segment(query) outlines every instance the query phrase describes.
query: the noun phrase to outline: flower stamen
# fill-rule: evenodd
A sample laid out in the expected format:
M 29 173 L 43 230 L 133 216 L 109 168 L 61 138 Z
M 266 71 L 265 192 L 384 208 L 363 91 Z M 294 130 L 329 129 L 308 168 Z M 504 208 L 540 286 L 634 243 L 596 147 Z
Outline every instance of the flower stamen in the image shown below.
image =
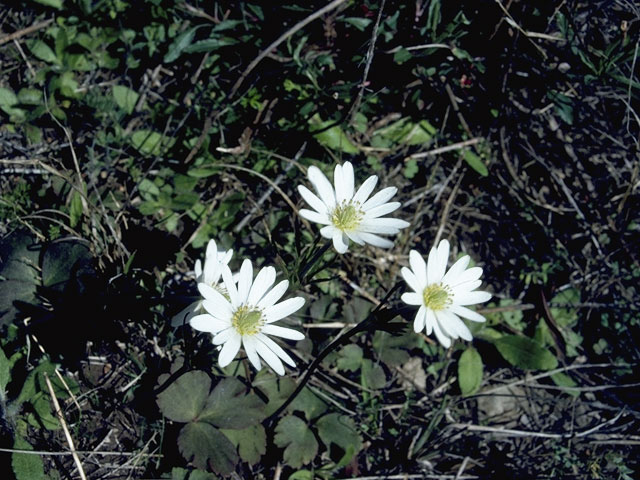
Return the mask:
M 424 305 L 434 311 L 443 310 L 452 304 L 452 293 L 450 288 L 446 285 L 438 283 L 429 285 L 423 290 L 423 297 Z
M 358 228 L 364 216 L 364 212 L 361 210 L 359 202 L 344 201 L 335 207 L 331 214 L 330 219 L 333 225 L 338 229 L 342 231 L 352 231 Z
M 232 316 L 231 323 L 233 328 L 241 335 L 254 335 L 260 332 L 261 328 L 264 324 L 263 316 L 261 312 L 248 305 L 242 305 L 236 309 Z

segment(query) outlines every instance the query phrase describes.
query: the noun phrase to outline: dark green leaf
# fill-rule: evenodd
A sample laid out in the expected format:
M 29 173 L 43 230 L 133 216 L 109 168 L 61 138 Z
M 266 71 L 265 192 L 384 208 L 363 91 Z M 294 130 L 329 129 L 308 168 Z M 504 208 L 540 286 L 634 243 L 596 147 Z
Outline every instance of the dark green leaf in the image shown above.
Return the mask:
M 28 47 L 31 52 L 35 57 L 48 63 L 56 64 L 60 64 L 59 60 L 54 52 L 47 44 L 40 40 L 35 40 L 27 43 Z
M 274 438 L 274 442 L 278 447 L 285 448 L 283 458 L 285 463 L 294 468 L 298 468 L 312 461 L 316 456 L 318 449 L 318 443 L 313 433 L 304 421 L 295 416 L 290 415 L 281 419 L 275 430 L 276 434 Z
M 225 37 L 219 38 L 212 38 L 199 41 L 195 42 L 184 49 L 184 52 L 187 53 L 210 52 L 218 49 L 222 47 L 233 45 L 237 43 L 237 40 L 231 38 Z
M 193 41 L 196 32 L 199 27 L 200 26 L 196 26 L 178 35 L 170 46 L 168 50 L 163 59 L 164 63 L 170 63 L 176 60 L 183 52 Z
M 468 347 L 462 354 L 458 363 L 458 378 L 460 389 L 463 395 L 466 396 L 474 394 L 479 388 L 481 384 L 483 375 L 483 362 L 477 350 L 473 347 Z
M 362 363 L 363 356 L 363 352 L 361 348 L 357 345 L 353 344 L 349 344 L 342 348 L 338 353 L 339 357 L 337 361 L 338 370 L 349 371 L 353 372 L 359 369 Z
M 362 365 L 363 386 L 364 386 L 370 389 L 383 389 L 386 385 L 386 376 L 383 368 L 379 364 L 375 363 L 368 359 L 365 359 Z
M 204 409 L 207 401 L 211 384 L 209 376 L 204 371 L 191 371 L 182 375 L 165 390 L 160 393 L 157 398 L 157 403 L 163 415 L 173 421 L 185 423 L 196 419 Z
M 198 417 L 199 421 L 204 421 L 221 428 L 238 429 L 243 429 L 256 424 L 264 418 L 264 410 L 265 404 L 254 394 L 247 394 L 245 385 L 234 377 L 227 377 L 220 381 L 208 397 L 204 409 Z
M 321 117 L 317 113 L 309 120 L 309 124 L 311 127 L 313 136 L 317 139 L 319 143 L 331 149 L 341 151 L 345 153 L 354 154 L 359 153 L 359 149 L 354 145 L 341 128 L 332 121 L 322 121 Z
M 398 366 L 406 363 L 409 359 L 409 355 L 406 348 L 413 348 L 416 344 L 416 336 L 413 334 L 406 334 L 399 336 L 393 336 L 385 332 L 377 331 L 374 336 L 373 343 L 374 349 L 382 361 L 389 366 Z
M 362 440 L 358 432 L 354 421 L 349 417 L 335 413 L 331 413 L 320 418 L 317 423 L 318 435 L 328 449 L 332 443 L 347 451 L 351 446 L 355 455 L 360 450 L 362 445 Z
M 62 289 L 65 283 L 75 276 L 77 269 L 82 262 L 90 261 L 91 255 L 88 247 L 74 241 L 62 241 L 48 246 L 45 251 L 42 262 L 42 283 L 44 287 Z
M 0 399 L 4 398 L 4 394 L 7 385 L 10 381 L 11 377 L 10 370 L 10 362 L 4 353 L 2 349 L 0 349 Z
M 238 462 L 238 455 L 235 447 L 226 436 L 210 424 L 202 422 L 196 422 L 194 423 L 189 423 L 181 429 L 178 439 L 178 447 L 182 455 L 188 460 L 201 469 L 206 470 L 210 469 L 220 474 L 227 475 L 233 471 Z
M 43 5 L 48 6 L 55 8 L 59 10 L 63 7 L 64 0 L 32 0 L 35 2 Z
M 367 18 L 355 17 L 347 17 L 341 20 L 352 25 L 358 29 L 358 30 L 363 31 L 371 24 L 372 20 L 372 19 Z
M 136 105 L 139 98 L 139 94 L 135 91 L 125 86 L 119 85 L 115 85 L 112 90 L 113 96 L 116 103 L 120 108 L 129 114 L 133 113 Z
M 221 431 L 234 445 L 238 447 L 240 458 L 251 465 L 257 464 L 266 451 L 266 433 L 263 426 L 259 424 L 248 428 L 240 430 L 227 429 Z
M 464 152 L 464 159 L 470 167 L 478 173 L 483 176 L 488 176 L 488 170 L 479 156 L 478 156 L 471 150 L 469 149 Z
M 533 339 L 527 337 L 515 335 L 505 335 L 494 342 L 497 349 L 506 360 L 513 365 L 523 369 L 527 369 L 550 370 L 556 368 L 558 363 L 556 358 L 546 349 Z
M 71 197 L 70 208 L 70 226 L 73 228 L 78 224 L 82 216 L 83 212 L 83 208 L 82 197 L 79 192 L 75 191 Z
M 284 402 L 296 388 L 296 383 L 290 377 L 278 377 L 265 371 L 261 375 L 257 377 L 253 384 L 253 386 L 259 389 L 264 393 L 268 400 L 264 413 L 265 417 L 272 415 Z
M 41 456 L 35 454 L 13 453 L 11 457 L 11 462 L 15 477 L 16 480 L 39 480 L 45 478 L 43 461 Z M 20 436 L 16 436 L 13 446 L 14 449 L 25 450 L 33 450 L 33 447 L 25 440 Z
M 307 420 L 311 420 L 319 416 L 327 410 L 327 404 L 321 399 L 311 390 L 307 387 L 305 387 L 291 404 L 288 410 L 291 411 L 302 411 L 307 419 Z

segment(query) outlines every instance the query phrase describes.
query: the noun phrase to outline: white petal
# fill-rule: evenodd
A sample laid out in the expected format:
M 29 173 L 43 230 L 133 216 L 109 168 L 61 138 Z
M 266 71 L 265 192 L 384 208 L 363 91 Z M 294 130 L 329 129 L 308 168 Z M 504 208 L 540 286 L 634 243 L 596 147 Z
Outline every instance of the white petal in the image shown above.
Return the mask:
M 248 296 L 247 303 L 250 305 L 256 305 L 264 295 L 269 288 L 274 284 L 276 277 L 276 271 L 274 267 L 269 266 L 261 269 L 255 278 Z
M 262 366 L 258 355 L 256 349 L 256 341 L 253 335 L 246 335 L 242 337 L 242 343 L 246 354 L 249 360 L 256 370 L 260 371 Z
M 228 300 L 219 292 L 208 285 L 201 283 L 197 287 L 204 298 L 203 307 L 211 314 L 220 318 L 226 318 L 231 316 L 232 312 L 232 307 Z M 209 305 L 208 307 L 204 305 L 205 301 Z
M 411 250 L 409 254 L 409 261 L 411 268 L 420 287 L 415 290 L 419 292 L 427 287 L 427 266 L 425 260 L 419 252 L 415 250 Z
M 440 283 L 441 279 L 437 277 L 438 266 L 437 251 L 436 247 L 432 247 L 429 253 L 427 261 L 427 280 L 428 284 Z
M 203 274 L 204 283 L 212 286 L 217 284 L 220 278 L 222 271 L 222 265 L 217 259 L 213 258 L 208 258 L 205 262 Z
M 378 178 L 376 175 L 373 175 L 368 178 L 359 188 L 353 198 L 353 201 L 361 204 L 365 203 L 377 184 Z
M 354 231 L 352 232 L 345 232 L 349 239 L 360 245 L 364 245 L 364 242 L 361 237 L 360 233 Z
M 332 239 L 334 231 L 336 231 L 336 229 L 333 225 L 330 225 L 323 227 L 320 230 L 320 235 L 327 239 Z
M 360 225 L 360 229 L 365 231 L 369 231 L 373 233 L 385 233 L 381 230 L 386 229 L 393 229 L 395 234 L 399 228 L 400 229 L 408 227 L 410 224 L 404 220 L 393 218 L 383 218 L 378 218 L 366 219 L 362 221 Z
M 294 361 L 280 346 L 267 336 L 261 334 L 257 334 L 256 337 L 258 341 L 262 341 L 266 346 L 289 365 L 295 367 L 296 365 Z
M 432 332 L 437 322 L 434 312 L 429 308 L 430 309 L 426 309 L 426 319 L 425 317 L 426 333 L 427 335 L 431 335 Z
M 451 311 L 456 314 L 469 320 L 477 322 L 484 322 L 486 321 L 485 317 L 478 313 L 463 306 L 454 304 L 450 308 Z
M 292 314 L 304 306 L 305 300 L 303 297 L 295 297 L 265 308 L 263 313 L 266 323 L 271 323 L 286 317 Z
M 223 280 L 228 296 L 229 294 L 230 303 L 235 307 L 241 305 L 238 301 L 238 294 L 236 286 L 236 282 L 234 281 L 233 276 L 228 266 L 225 265 L 222 272 Z
M 436 257 L 437 259 L 435 273 L 435 277 L 439 279 L 436 281 L 440 283 L 445 274 L 449 256 L 450 246 L 449 242 L 445 239 L 440 242 L 437 249 L 437 253 Z
M 392 212 L 399 208 L 402 204 L 399 202 L 389 202 L 391 203 L 386 203 L 370 209 L 366 211 L 364 216 L 365 220 L 371 218 L 377 218 Z
M 263 326 L 262 333 L 279 337 L 291 340 L 301 340 L 305 338 L 304 334 L 296 330 L 275 325 L 268 324 Z
M 332 210 L 335 206 L 335 193 L 331 184 L 325 175 L 315 166 L 310 166 L 308 170 L 308 177 L 318 194 L 323 203 L 325 204 L 328 210 Z
M 453 302 L 458 305 L 470 305 L 487 302 L 492 296 L 489 292 L 480 291 L 464 292 L 460 294 L 454 291 Z
M 331 224 L 329 217 L 326 213 L 318 213 L 318 212 L 306 209 L 300 209 L 299 212 L 300 216 L 315 223 L 318 223 L 323 225 L 327 225 Z
M 281 375 L 285 374 L 284 366 L 276 354 L 272 351 L 261 341 L 254 337 L 256 340 L 255 345 L 257 353 L 262 357 L 265 361 L 277 374 Z
M 365 202 L 361 207 L 366 211 L 385 203 L 389 200 L 395 195 L 397 191 L 397 187 L 387 187 L 379 192 L 370 199 Z
M 364 232 L 359 232 L 361 238 L 365 242 L 374 246 L 382 248 L 389 248 L 393 247 L 393 242 L 378 236 L 372 233 Z
M 451 345 L 451 340 L 441 329 L 436 320 L 433 324 L 433 329 L 437 339 L 445 348 L 449 348 Z
M 452 280 L 456 283 L 449 284 L 454 287 L 461 284 L 478 280 L 481 276 L 483 271 L 481 267 L 472 267 L 462 272 L 456 277 Z
M 422 295 L 418 293 L 414 292 L 407 292 L 403 294 L 402 293 L 401 300 L 404 302 L 410 305 L 422 305 L 423 301 Z
M 459 275 L 464 272 L 470 261 L 470 256 L 466 255 L 456 261 L 453 265 L 448 271 L 443 278 L 442 282 L 448 285 L 452 286 L 456 280 Z
M 219 319 L 223 321 L 230 321 L 233 311 L 231 305 L 224 299 L 226 302 L 224 303 L 220 301 L 205 299 L 202 303 L 203 308 L 212 316 Z
M 220 367 L 224 367 L 228 365 L 234 359 L 238 352 L 240 348 L 241 344 L 241 337 L 238 333 L 234 331 L 234 335 L 232 335 L 224 345 L 221 350 L 218 359 Z
M 472 338 L 471 333 L 464 323 L 454 314 L 446 310 L 435 312 L 435 314 L 440 326 L 445 334 L 453 339 L 461 337 L 469 342 Z
M 216 243 L 214 239 L 212 239 L 208 242 L 206 250 L 205 258 L 208 258 L 217 254 L 217 247 Z
M 477 288 L 482 284 L 482 280 L 476 280 L 474 281 L 466 282 L 459 284 L 454 287 L 453 286 L 453 291 L 458 293 L 461 294 L 464 292 L 469 292 Z
M 299 193 L 300 193 L 305 201 L 316 211 L 320 213 L 327 213 L 328 211 L 327 207 L 321 199 L 319 198 L 305 186 L 300 185 L 298 188 Z
M 233 250 L 231 249 L 230 249 L 226 251 L 219 260 L 223 265 L 227 265 L 231 259 L 233 254 Z
M 267 293 L 263 297 L 258 303 L 257 306 L 259 308 L 264 308 L 269 307 L 276 303 L 284 294 L 288 288 L 289 284 L 288 280 L 284 280 L 280 282 Z
M 348 238 L 346 242 L 345 240 L 346 236 L 344 236 L 342 231 L 335 229 L 332 236 L 333 244 L 335 249 L 338 253 L 343 254 L 348 250 Z
M 413 327 L 415 332 L 417 333 L 421 331 L 425 328 L 426 316 L 426 309 L 425 307 L 421 307 L 418 311 L 414 320 L 414 322 Z
M 404 279 L 407 283 L 417 294 L 421 295 L 425 287 L 426 289 L 426 282 L 422 283 L 418 280 L 417 276 L 415 275 L 413 271 L 406 267 L 401 267 L 401 274 Z
M 251 261 L 249 259 L 245 259 L 242 264 L 240 271 L 240 275 L 238 283 L 238 302 L 242 304 L 246 303 L 250 289 L 252 285 L 253 279 L 253 269 Z
M 214 317 L 208 314 L 202 314 L 193 316 L 190 320 L 191 327 L 195 329 L 200 331 L 207 332 L 215 334 L 222 330 L 226 329 L 230 327 L 230 323 Z
M 336 202 L 339 204 L 346 199 L 345 192 L 346 194 L 346 188 L 344 182 L 344 178 L 341 164 L 336 164 L 334 171 L 334 181 L 336 198 Z
M 377 219 L 373 219 L 368 222 L 361 223 L 358 227 L 359 231 L 374 234 L 396 235 L 401 231 L 397 228 L 387 226 L 374 223 Z
M 203 271 L 202 269 L 202 265 L 200 259 L 196 260 L 194 268 L 194 271 L 197 281 L 198 279 L 199 281 Z
M 347 161 L 343 165 L 342 167 L 343 183 L 345 191 L 345 199 L 351 200 L 354 194 L 354 172 L 353 167 L 351 163 Z
M 236 330 L 232 327 L 227 327 L 226 329 L 222 330 L 213 337 L 212 342 L 215 345 L 220 345 L 225 343 L 229 341 L 232 337 L 239 336 Z

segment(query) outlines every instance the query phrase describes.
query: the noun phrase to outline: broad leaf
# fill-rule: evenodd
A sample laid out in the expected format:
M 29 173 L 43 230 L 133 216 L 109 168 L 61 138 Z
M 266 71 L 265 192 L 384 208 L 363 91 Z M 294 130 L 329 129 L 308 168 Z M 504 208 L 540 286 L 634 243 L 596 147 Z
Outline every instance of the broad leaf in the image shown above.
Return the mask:
M 359 149 L 354 145 L 341 128 L 332 121 L 322 121 L 321 117 L 316 113 L 309 121 L 311 132 L 319 143 L 331 149 L 340 151 L 351 154 L 355 154 L 359 153 Z
M 112 90 L 114 99 L 119 107 L 127 113 L 130 114 L 134 111 L 136 105 L 139 98 L 139 94 L 135 91 L 125 86 L 119 85 L 115 85 Z
M 157 403 L 164 416 L 173 421 L 184 423 L 189 422 L 196 419 L 204 409 L 208 398 L 211 382 L 209 376 L 203 371 L 191 371 L 182 375 L 165 390 L 158 395 Z
M 10 361 L 6 356 L 2 349 L 0 349 L 0 399 L 3 399 L 7 384 L 9 383 L 11 378 L 10 369 Z
M 15 476 L 15 480 L 37 480 L 45 478 L 43 461 L 41 455 L 20 453 L 13 453 L 11 457 L 11 463 Z M 25 450 L 33 450 L 33 447 L 25 440 L 20 436 L 16 436 L 13 447 L 14 449 Z
M 193 41 L 196 32 L 199 27 L 200 26 L 196 26 L 178 35 L 170 46 L 168 50 L 163 59 L 164 63 L 170 63 L 176 60 L 183 52 Z
M 482 176 L 488 176 L 488 170 L 481 158 L 469 149 L 465 151 L 463 158 L 469 166 Z
M 516 335 L 505 335 L 498 339 L 494 343 L 499 352 L 508 362 L 517 367 L 524 369 L 550 370 L 557 367 L 558 363 L 556 357 L 534 340 L 527 337 Z
M 204 421 L 221 428 L 238 429 L 242 429 L 256 424 L 264 418 L 264 408 L 265 404 L 254 394 L 247 394 L 245 385 L 237 379 L 233 377 L 227 377 L 220 381 L 211 393 L 206 402 L 204 409 L 197 419 Z
M 238 457 L 235 446 L 231 443 L 229 439 L 213 426 L 204 422 L 197 422 L 193 423 L 189 423 L 181 429 L 178 439 L 178 447 L 182 455 L 188 460 L 201 469 L 206 470 L 210 469 L 220 474 L 227 475 L 233 471 L 238 461 Z
M 318 443 L 313 433 L 302 419 L 292 415 L 290 415 L 281 419 L 275 430 L 276 434 L 274 438 L 274 442 L 278 447 L 285 448 L 283 458 L 285 463 L 294 468 L 298 468 L 312 461 L 316 456 L 318 449 Z
M 359 369 L 362 363 L 363 355 L 362 349 L 358 345 L 350 344 L 342 348 L 338 353 L 339 357 L 337 361 L 337 366 L 339 370 L 354 372 Z
M 362 374 L 363 386 L 370 389 L 383 389 L 386 385 L 386 375 L 381 365 L 368 359 L 365 359 L 362 364 Z
M 290 377 L 278 377 L 264 370 L 256 378 L 253 383 L 254 387 L 259 389 L 264 393 L 268 400 L 264 413 L 265 417 L 273 414 L 284 402 L 296 388 L 296 384 Z
M 51 244 L 45 250 L 42 261 L 42 285 L 51 288 L 63 289 L 65 283 L 76 276 L 77 270 L 81 263 L 87 261 L 91 258 L 90 252 L 87 246 L 73 241 L 64 241 Z
M 259 424 L 248 428 L 240 430 L 226 429 L 228 430 L 221 430 L 224 435 L 238 448 L 240 458 L 251 465 L 257 464 L 266 452 L 266 433 L 263 426 Z
M 289 407 L 289 411 L 302 411 L 307 419 L 307 420 L 311 420 L 319 416 L 327 410 L 327 404 L 321 399 L 311 390 L 307 387 L 305 387 L 296 398 Z
M 377 331 L 374 336 L 373 341 L 373 346 L 382 361 L 389 366 L 398 366 L 406 363 L 409 359 L 409 354 L 405 348 L 413 348 L 416 344 L 416 340 L 418 337 L 414 334 L 404 334 L 397 337 L 385 332 Z
M 328 449 L 332 443 L 342 448 L 346 452 L 352 447 L 354 454 L 360 450 L 362 445 L 362 439 L 358 432 L 354 421 L 347 416 L 336 413 L 331 413 L 320 418 L 317 423 L 318 435 Z
M 462 354 L 458 363 L 458 380 L 461 392 L 465 396 L 474 394 L 479 388 L 481 384 L 483 375 L 483 362 L 477 350 L 473 347 L 468 347 Z

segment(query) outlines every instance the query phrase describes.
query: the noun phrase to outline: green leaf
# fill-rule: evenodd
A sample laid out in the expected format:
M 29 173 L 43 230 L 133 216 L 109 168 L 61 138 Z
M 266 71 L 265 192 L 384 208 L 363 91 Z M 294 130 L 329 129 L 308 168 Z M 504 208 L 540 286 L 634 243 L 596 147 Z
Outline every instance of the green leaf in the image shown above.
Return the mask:
M 379 357 L 384 363 L 390 366 L 399 366 L 405 363 L 409 360 L 409 354 L 405 348 L 409 349 L 415 347 L 417 336 L 414 334 L 406 334 L 398 336 L 393 336 L 385 332 L 377 331 L 374 336 L 373 342 L 373 346 Z
M 83 211 L 82 197 L 79 192 L 75 191 L 71 197 L 70 208 L 70 225 L 73 229 L 77 225 L 82 217 Z
M 354 421 L 349 417 L 335 413 L 331 413 L 319 419 L 316 425 L 318 429 L 318 435 L 327 448 L 329 449 L 331 442 L 341 448 L 346 452 L 351 446 L 353 450 L 353 454 L 357 453 L 362 448 L 362 439 L 358 432 Z
M 43 91 L 33 88 L 22 88 L 18 93 L 18 100 L 20 104 L 31 105 L 39 105 L 43 103 Z
M 354 372 L 359 369 L 362 363 L 363 355 L 362 349 L 358 345 L 350 344 L 342 348 L 338 353 L 339 357 L 337 361 L 337 366 L 339 370 Z
M 74 277 L 79 265 L 83 262 L 88 262 L 91 258 L 91 254 L 87 246 L 73 241 L 64 241 L 50 244 L 45 250 L 42 261 L 42 285 L 46 287 L 62 290 L 67 282 Z
M 559 372 L 552 375 L 551 374 L 551 378 L 556 385 L 562 387 L 577 387 L 577 383 L 568 375 L 562 372 Z M 564 392 L 574 397 L 579 396 L 580 392 L 571 388 L 567 388 Z
M 318 443 L 313 433 L 302 419 L 293 415 L 289 415 L 281 419 L 275 430 L 274 443 L 281 448 L 285 448 L 283 458 L 285 463 L 294 468 L 298 468 L 312 461 L 316 456 L 318 449 Z
M 160 134 L 150 130 L 145 129 L 134 132 L 131 138 L 131 142 L 134 147 L 142 153 L 147 155 L 158 154 L 163 150 L 171 147 L 176 141 L 172 138 L 164 137 Z
M 470 345 L 462 354 L 458 363 L 458 380 L 461 392 L 465 396 L 471 395 L 477 392 L 481 384 L 483 376 L 483 363 L 479 354 L 475 348 Z
M 311 420 L 319 416 L 327 410 L 327 406 L 325 402 L 316 395 L 313 391 L 306 387 L 305 387 L 291 404 L 288 410 L 291 411 L 302 411 L 307 419 L 307 420 Z
M 222 475 L 229 475 L 235 468 L 239 459 L 235 447 L 227 437 L 223 435 L 220 431 L 208 423 L 202 422 L 196 422 L 194 423 L 189 423 L 182 428 L 178 437 L 178 447 L 181 453 L 187 460 L 192 462 L 197 467 L 204 470 L 210 469 Z
M 357 28 L 358 30 L 363 31 L 371 24 L 372 20 L 368 18 L 354 17 L 347 17 L 340 20 Z
M 218 476 L 212 473 L 206 472 L 201 470 L 180 468 L 178 467 L 174 467 L 171 472 L 171 480 L 217 480 L 220 478 Z
M 166 389 L 159 394 L 156 401 L 163 415 L 173 421 L 184 423 L 189 422 L 196 419 L 205 408 L 207 401 L 211 384 L 209 376 L 203 371 L 198 370 L 185 373 L 181 376 Z
M 209 52 L 216 50 L 222 47 L 233 45 L 238 43 L 238 41 L 234 39 L 227 37 L 222 37 L 220 38 L 213 38 L 201 40 L 193 43 L 184 49 L 184 53 L 188 53 Z
M 470 167 L 478 173 L 483 176 L 488 176 L 488 170 L 487 168 L 479 156 L 475 154 L 471 149 L 467 149 L 464 154 L 464 159 Z
M 198 417 L 199 421 L 204 421 L 221 428 L 236 429 L 243 429 L 256 424 L 264 418 L 264 403 L 254 394 L 246 394 L 246 387 L 242 382 L 234 377 L 227 377 L 219 382 L 209 396 L 202 412 Z
M 556 358 L 546 349 L 533 339 L 527 337 L 516 335 L 505 335 L 495 341 L 494 344 L 500 353 L 508 362 L 517 367 L 524 369 L 550 370 L 557 367 L 558 363 Z
M 0 399 L 4 398 L 4 393 L 7 386 L 11 379 L 10 366 L 10 361 L 6 356 L 2 349 L 0 349 Z
M 416 159 L 409 159 L 407 162 L 403 173 L 406 178 L 410 179 L 414 178 L 417 173 L 418 173 L 419 169 Z
M 416 124 L 412 124 L 408 133 L 403 137 L 402 142 L 411 145 L 419 145 L 431 142 L 437 131 L 435 127 L 426 120 L 423 120 Z
M 380 364 L 375 363 L 368 359 L 364 359 L 362 366 L 362 374 L 363 386 L 375 390 L 384 388 L 386 385 L 386 376 L 384 370 Z
M 200 26 L 196 26 L 178 35 L 169 47 L 169 48 L 163 59 L 164 63 L 170 63 L 178 59 L 183 52 L 193 41 L 196 32 L 199 27 Z
M 18 103 L 18 99 L 13 90 L 6 88 L 0 87 L 0 110 L 4 111 L 4 112 L 11 117 L 9 118 L 15 121 L 23 121 L 26 115 L 25 111 L 19 108 L 13 107 Z
M 43 5 L 55 8 L 59 10 L 62 9 L 64 1 L 62 0 L 33 0 L 33 1 L 42 5 Z
M 396 52 L 395 53 L 393 58 L 396 63 L 400 65 L 404 63 L 412 58 L 412 54 L 406 49 L 405 48 L 401 48 Z
M 336 150 L 351 154 L 355 154 L 359 153 L 359 149 L 353 144 L 341 128 L 332 121 L 323 121 L 317 112 L 309 121 L 309 125 L 313 128 L 311 132 L 318 142 L 322 145 L 334 150 Z
M 34 302 L 35 298 L 36 287 L 39 283 L 38 262 L 40 247 L 29 234 L 22 232 L 16 232 L 3 239 L 0 243 L 0 278 L 4 278 L 4 281 L 0 280 L 0 325 L 12 321 L 19 312 L 15 306 L 15 301 Z
M 11 457 L 11 462 L 16 480 L 39 480 L 45 478 L 43 461 L 41 455 L 20 453 L 13 453 Z M 14 449 L 25 450 L 33 450 L 33 447 L 25 440 L 20 436 L 16 436 L 13 446 Z
M 120 108 L 128 114 L 132 114 L 139 98 L 139 94 L 135 91 L 125 86 L 119 85 L 115 85 L 112 90 L 113 96 L 116 103 Z
M 266 433 L 264 427 L 259 424 L 248 428 L 239 430 L 228 429 L 220 431 L 238 448 L 240 458 L 251 465 L 257 464 L 266 452 Z
M 27 44 L 29 49 L 34 56 L 39 59 L 48 63 L 56 64 L 60 64 L 59 60 L 54 52 L 47 44 L 40 40 L 35 40 Z
M 268 400 L 264 413 L 265 417 L 273 414 L 284 402 L 292 394 L 296 387 L 296 383 L 290 377 L 278 377 L 264 370 L 262 374 L 258 375 L 254 381 L 253 386 L 259 389 L 264 393 Z

